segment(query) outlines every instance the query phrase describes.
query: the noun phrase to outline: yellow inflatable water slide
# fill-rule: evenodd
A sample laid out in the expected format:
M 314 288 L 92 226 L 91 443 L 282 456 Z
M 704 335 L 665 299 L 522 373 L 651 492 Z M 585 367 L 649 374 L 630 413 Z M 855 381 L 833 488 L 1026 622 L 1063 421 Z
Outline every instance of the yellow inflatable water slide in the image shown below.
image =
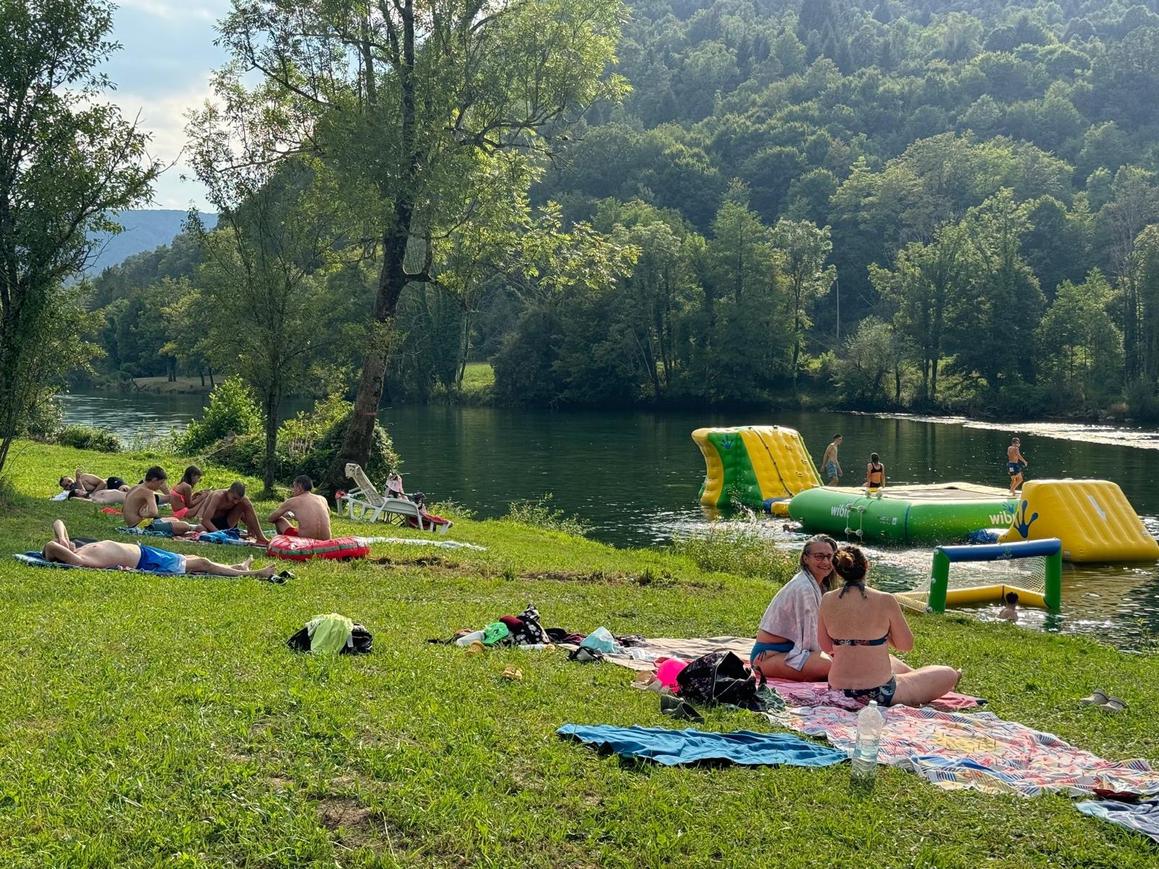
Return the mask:
M 735 503 L 762 508 L 777 515 L 786 515 L 788 500 L 797 493 L 821 485 L 821 480 L 800 434 L 794 429 L 773 425 L 724 428 L 699 428 L 691 435 L 705 458 L 706 476 L 700 491 L 700 504 L 710 507 L 723 507 Z

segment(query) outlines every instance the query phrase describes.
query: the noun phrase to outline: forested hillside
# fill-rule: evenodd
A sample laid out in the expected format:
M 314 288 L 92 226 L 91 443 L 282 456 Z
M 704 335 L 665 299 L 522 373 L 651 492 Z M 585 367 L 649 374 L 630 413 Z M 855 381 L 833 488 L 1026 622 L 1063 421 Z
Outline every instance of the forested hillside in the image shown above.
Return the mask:
M 636 0 L 622 32 L 618 71 L 632 86 L 621 103 L 603 103 L 555 136 L 532 202 L 503 212 L 508 233 L 525 218 L 573 241 L 571 255 L 539 247 L 495 254 L 502 232 L 435 242 L 432 283 L 413 284 L 402 297 L 390 394 L 420 398 L 459 386 L 465 360 L 492 360 L 497 399 L 542 404 L 757 403 L 819 393 L 847 406 L 947 408 L 1021 414 L 1092 412 L 1118 406 L 1139 418 L 1156 412 L 1159 359 L 1159 2 L 1061 2 L 778 0 Z M 183 292 L 114 272 L 97 282 L 97 299 L 112 306 L 106 333 L 141 336 L 125 318 Z M 353 265 L 332 288 L 355 313 L 368 300 L 365 277 Z M 111 352 L 109 366 L 139 374 L 160 359 L 143 347 L 135 359 Z M 319 363 L 343 371 L 342 353 L 319 348 Z
M 131 256 L 151 251 L 160 246 L 168 245 L 182 230 L 188 215 L 186 211 L 166 209 L 143 209 L 119 212 L 111 217 L 122 227 L 122 231 L 114 235 L 100 233 L 95 235 L 96 247 L 94 254 L 85 271 L 87 275 L 96 276 L 106 269 L 119 264 Z M 199 218 L 211 227 L 216 220 L 213 214 L 201 214 Z

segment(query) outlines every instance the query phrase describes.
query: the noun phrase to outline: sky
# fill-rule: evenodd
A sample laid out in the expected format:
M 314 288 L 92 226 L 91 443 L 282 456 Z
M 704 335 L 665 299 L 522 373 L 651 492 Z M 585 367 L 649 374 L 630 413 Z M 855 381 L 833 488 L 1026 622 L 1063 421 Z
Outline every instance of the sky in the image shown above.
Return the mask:
M 121 108 L 126 119 L 139 118 L 140 126 L 151 135 L 149 154 L 166 165 L 177 162 L 155 182 L 153 203 L 145 207 L 187 210 L 192 205 L 203 211 L 213 211 L 206 200 L 204 188 L 195 180 L 180 177 L 193 174 L 180 157 L 185 143 L 185 113 L 200 106 L 210 93 L 209 81 L 212 71 L 226 61 L 225 53 L 213 44 L 215 37 L 214 25 L 230 8 L 229 0 L 118 0 L 112 38 L 123 46 L 102 67 L 117 87 L 108 97 Z

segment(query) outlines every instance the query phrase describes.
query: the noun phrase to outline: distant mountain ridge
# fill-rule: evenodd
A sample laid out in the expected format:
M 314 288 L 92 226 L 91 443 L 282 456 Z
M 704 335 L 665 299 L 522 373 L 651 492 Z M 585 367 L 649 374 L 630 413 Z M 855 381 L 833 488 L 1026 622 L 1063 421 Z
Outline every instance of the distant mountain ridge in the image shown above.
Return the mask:
M 114 219 L 124 227 L 124 231 L 116 235 L 99 233 L 94 236 L 96 243 L 93 260 L 85 271 L 86 276 L 95 277 L 108 268 L 116 265 L 136 254 L 153 250 L 160 246 L 170 244 L 183 228 L 188 212 L 181 210 L 126 210 L 114 215 Z M 217 215 L 210 213 L 198 213 L 207 228 L 216 225 Z

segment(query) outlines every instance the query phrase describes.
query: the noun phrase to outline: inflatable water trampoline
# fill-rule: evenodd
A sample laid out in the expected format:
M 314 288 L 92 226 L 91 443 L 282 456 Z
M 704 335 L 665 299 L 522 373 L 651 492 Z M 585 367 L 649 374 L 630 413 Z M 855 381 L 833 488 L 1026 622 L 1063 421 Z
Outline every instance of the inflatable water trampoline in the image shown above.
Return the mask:
M 1015 518 L 1016 501 L 1003 489 L 959 482 L 945 484 L 890 486 L 880 495 L 868 495 L 863 488 L 837 487 L 816 487 L 796 494 L 789 503 L 789 516 L 800 523 L 809 533 L 828 533 L 837 537 L 896 543 L 953 541 L 962 540 L 981 529 L 1010 526 Z

